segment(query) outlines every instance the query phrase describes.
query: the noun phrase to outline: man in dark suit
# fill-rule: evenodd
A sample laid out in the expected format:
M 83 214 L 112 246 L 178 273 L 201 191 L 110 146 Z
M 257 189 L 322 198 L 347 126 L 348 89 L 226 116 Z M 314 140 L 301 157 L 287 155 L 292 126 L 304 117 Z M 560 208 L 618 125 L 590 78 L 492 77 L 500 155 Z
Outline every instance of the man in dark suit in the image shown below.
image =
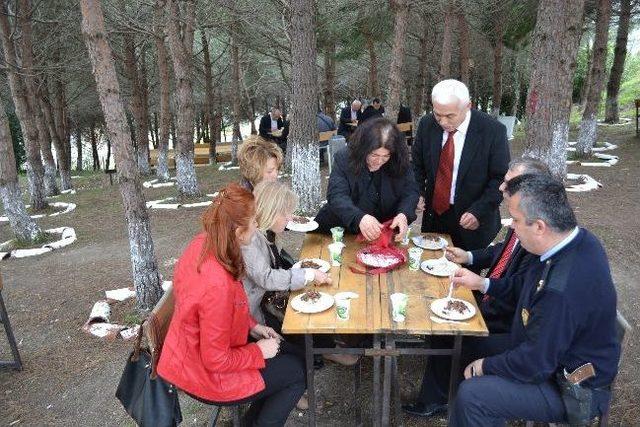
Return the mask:
M 516 291 L 497 299 L 487 292 L 492 287 L 502 289 L 507 287 L 520 290 L 523 285 L 525 274 L 537 258 L 522 247 L 511 227 L 503 241 L 480 250 L 466 251 L 458 247 L 446 248 L 446 255 L 449 260 L 461 264 L 469 265 L 479 269 L 489 268 L 487 278 L 468 272 L 468 280 L 477 282 L 479 287 L 484 287 L 484 293 L 474 292 L 482 315 L 492 336 L 506 335 L 502 338 L 497 338 L 498 342 L 505 343 L 512 323 L 517 302 Z M 451 360 L 449 356 L 431 356 L 424 374 L 420 391 L 415 403 L 403 405 L 403 409 L 412 415 L 428 417 L 446 411 L 449 388 L 449 376 L 451 369 Z M 506 184 L 512 179 L 523 174 L 541 174 L 550 176 L 550 171 L 544 163 L 532 158 L 520 158 L 512 161 L 500 187 L 503 196 L 507 201 Z M 453 345 L 450 337 L 433 337 L 431 344 L 432 348 L 449 348 Z M 465 347 L 473 346 L 480 347 L 483 353 L 491 352 L 487 345 L 472 339 L 464 342 Z
M 262 117 L 260 121 L 259 128 L 259 134 L 264 138 L 270 140 L 277 140 L 277 137 L 272 134 L 272 132 L 283 128 L 284 125 L 281 112 L 277 107 L 273 107 L 270 112 Z
M 383 117 L 385 111 L 383 107 L 379 98 L 374 98 L 371 105 L 367 106 L 364 110 L 362 114 L 361 123 L 371 118 L 376 117 Z
M 362 103 L 358 100 L 354 100 L 350 107 L 346 107 L 341 110 L 340 118 L 339 121 L 338 134 L 344 136 L 348 141 L 348 139 L 355 129 L 359 121 L 361 121 L 362 116 L 361 109 Z
M 424 210 L 422 232 L 437 232 L 450 234 L 454 245 L 467 250 L 484 248 L 492 241 L 500 228 L 499 204 L 503 198 L 498 188 L 507 170 L 510 157 L 505 126 L 486 114 L 471 108 L 468 90 L 464 84 L 456 80 L 444 80 L 435 85 L 432 92 L 433 114 L 426 115 L 420 121 L 412 149 L 412 157 L 416 180 L 421 191 Z

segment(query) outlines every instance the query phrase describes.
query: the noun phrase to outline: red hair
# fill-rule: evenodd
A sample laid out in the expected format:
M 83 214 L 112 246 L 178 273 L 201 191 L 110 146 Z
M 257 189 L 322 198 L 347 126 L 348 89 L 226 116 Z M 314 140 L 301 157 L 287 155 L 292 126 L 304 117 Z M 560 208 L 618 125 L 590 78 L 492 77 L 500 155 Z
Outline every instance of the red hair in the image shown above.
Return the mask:
M 208 256 L 213 256 L 236 280 L 240 280 L 245 274 L 245 267 L 241 253 L 240 245 L 235 232 L 236 228 L 249 226 L 249 221 L 255 214 L 255 204 L 253 194 L 239 185 L 232 183 L 223 188 L 203 215 L 202 220 L 203 228 L 206 234 L 205 242 L 197 264 L 198 270 Z

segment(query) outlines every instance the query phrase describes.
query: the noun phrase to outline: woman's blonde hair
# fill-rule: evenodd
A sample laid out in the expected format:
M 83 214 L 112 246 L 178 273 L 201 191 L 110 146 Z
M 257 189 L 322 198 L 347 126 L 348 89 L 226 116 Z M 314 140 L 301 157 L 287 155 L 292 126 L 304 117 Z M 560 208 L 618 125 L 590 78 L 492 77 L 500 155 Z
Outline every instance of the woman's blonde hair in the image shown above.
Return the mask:
M 268 159 L 275 158 L 277 163 L 277 167 L 280 168 L 283 162 L 283 154 L 281 149 L 276 144 L 265 139 L 259 136 L 249 136 L 240 146 L 238 150 L 238 159 L 240 174 L 254 186 L 262 180 L 263 172 Z
M 258 229 L 265 231 L 269 230 L 274 224 L 278 215 L 287 215 L 293 213 L 297 207 L 298 203 L 298 197 L 286 184 L 276 181 L 262 181 L 255 187 L 254 192 L 256 207 L 256 218 L 258 225 Z

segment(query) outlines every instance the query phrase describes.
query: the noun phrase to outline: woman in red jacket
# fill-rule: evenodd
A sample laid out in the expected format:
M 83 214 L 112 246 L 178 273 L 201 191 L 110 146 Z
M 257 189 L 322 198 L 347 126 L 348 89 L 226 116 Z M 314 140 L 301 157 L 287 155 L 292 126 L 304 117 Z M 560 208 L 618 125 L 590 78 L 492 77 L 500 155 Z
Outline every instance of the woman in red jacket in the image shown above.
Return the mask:
M 204 232 L 196 236 L 186 249 L 175 267 L 173 288 L 175 300 L 174 314 L 163 347 L 158 368 L 159 376 L 191 395 L 214 404 L 253 403 L 245 416 L 256 426 L 282 426 L 306 388 L 303 362 L 298 356 L 286 353 L 278 354 L 282 338 L 271 328 L 258 324 L 251 316 L 241 280 L 246 272 L 239 245 L 248 243 L 256 229 L 254 196 L 236 184 L 230 184 L 221 191 L 202 217 Z M 257 342 L 247 342 L 250 334 Z

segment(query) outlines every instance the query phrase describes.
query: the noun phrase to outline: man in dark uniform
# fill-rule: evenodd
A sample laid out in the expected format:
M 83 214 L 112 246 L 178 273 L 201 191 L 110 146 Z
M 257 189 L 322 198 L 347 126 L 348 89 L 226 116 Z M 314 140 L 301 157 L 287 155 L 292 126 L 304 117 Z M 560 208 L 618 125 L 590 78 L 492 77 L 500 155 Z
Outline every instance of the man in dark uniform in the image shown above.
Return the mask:
M 502 282 L 497 287 L 521 287 L 526 273 L 537 257 L 528 252 L 520 245 L 516 235 L 510 227 L 503 241 L 480 250 L 468 251 L 455 247 L 445 249 L 448 260 L 461 264 L 471 265 L 479 269 L 489 268 L 487 278 L 469 272 L 468 279 L 477 281 L 477 287 L 488 289 L 497 282 Z M 449 391 L 449 376 L 451 369 L 451 356 L 430 356 L 424 375 L 420 391 L 415 402 L 403 406 L 404 410 L 411 415 L 429 417 L 446 411 Z M 489 330 L 492 335 L 509 333 L 518 299 L 508 298 L 496 298 L 474 291 L 478 305 Z M 550 177 L 550 171 L 545 164 L 536 159 L 526 157 L 512 160 L 500 188 L 505 200 L 509 200 L 506 188 L 508 181 L 523 174 L 542 174 Z M 432 337 L 431 344 L 432 348 L 451 348 L 453 344 L 451 337 Z M 476 342 L 465 340 L 464 346 L 477 346 Z
M 362 115 L 361 109 L 362 103 L 357 99 L 352 102 L 350 107 L 346 107 L 341 110 L 339 121 L 338 134 L 344 136 L 348 140 L 350 136 L 356 128 L 357 124 L 361 121 Z
M 476 359 L 467 366 L 464 372 L 465 380 L 461 385 L 452 410 L 450 426 L 503 425 L 506 420 L 522 419 L 541 422 L 567 422 L 568 417 L 578 414 L 566 394 L 561 394 L 561 388 L 569 388 L 583 397 L 586 418 L 600 416 L 606 409 L 611 396 L 610 386 L 617 373 L 621 347 L 616 338 L 616 295 L 606 254 L 599 240 L 588 231 L 578 227 L 562 183 L 541 175 L 522 175 L 509 181 L 507 185 L 509 211 L 513 219 L 512 226 L 524 249 L 539 257 L 527 273 L 521 289 L 491 283 L 488 293 L 498 299 L 512 293 L 519 297 L 507 350 Z M 461 269 L 455 273 L 454 284 L 481 290 L 474 280 L 469 280 L 469 270 Z M 594 375 L 576 375 L 588 371 L 579 367 L 591 363 Z
M 445 233 L 450 235 L 455 246 L 468 250 L 485 248 L 495 237 L 500 227 L 499 205 L 503 197 L 498 188 L 508 168 L 509 154 L 505 126 L 487 114 L 471 109 L 468 89 L 463 83 L 456 80 L 444 80 L 435 85 L 432 92 L 433 114 L 428 114 L 420 120 L 412 148 L 412 158 L 415 176 L 422 195 L 420 206 L 424 207 L 422 231 Z
M 374 117 L 384 117 L 384 109 L 379 98 L 374 98 L 371 104 L 365 108 L 363 112 L 362 111 L 361 122 L 363 122 Z

